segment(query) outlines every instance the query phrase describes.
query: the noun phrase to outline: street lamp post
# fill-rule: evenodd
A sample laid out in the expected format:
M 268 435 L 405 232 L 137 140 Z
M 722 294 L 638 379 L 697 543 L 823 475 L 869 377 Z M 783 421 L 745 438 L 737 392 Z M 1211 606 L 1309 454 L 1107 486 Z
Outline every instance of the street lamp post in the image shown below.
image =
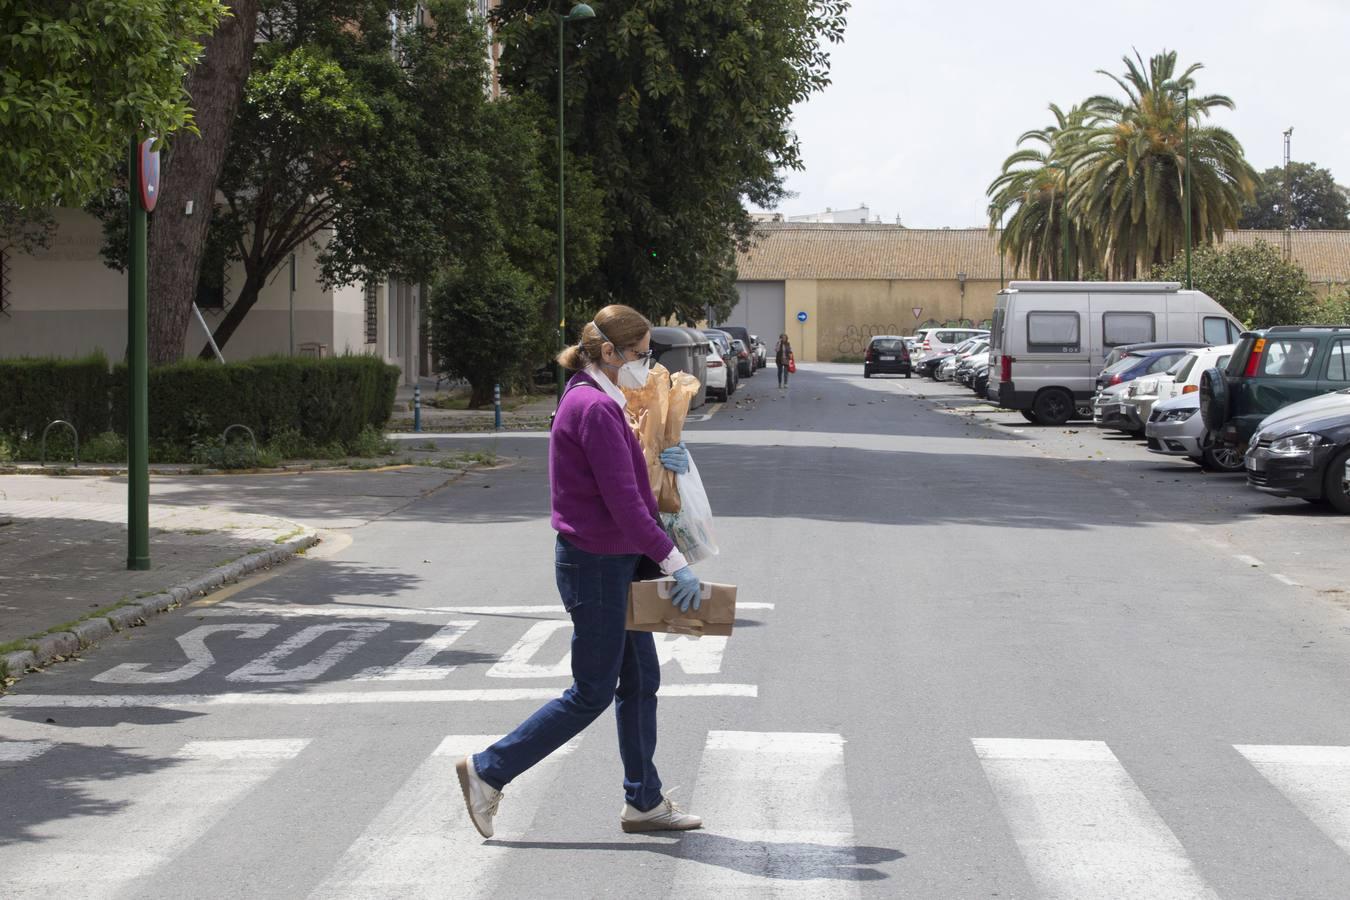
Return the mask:
M 960 291 L 960 311 L 959 324 L 965 324 L 964 308 L 965 286 L 967 275 L 964 271 L 959 271 L 957 275 Z
M 565 269 L 565 246 L 564 137 L 564 35 L 566 22 L 594 18 L 595 13 L 587 3 L 577 3 L 567 15 L 558 15 L 558 187 L 557 282 L 556 289 L 559 320 L 558 333 L 558 347 L 560 354 L 566 345 Z M 557 381 L 557 396 L 560 403 L 565 385 L 565 374 L 559 365 Z
M 1189 87 L 1184 87 L 1183 92 L 1184 135 L 1185 151 L 1184 199 L 1185 253 L 1186 286 L 1187 290 L 1193 289 L 1191 256 L 1192 250 L 1192 226 L 1191 222 L 1192 188 L 1189 117 Z

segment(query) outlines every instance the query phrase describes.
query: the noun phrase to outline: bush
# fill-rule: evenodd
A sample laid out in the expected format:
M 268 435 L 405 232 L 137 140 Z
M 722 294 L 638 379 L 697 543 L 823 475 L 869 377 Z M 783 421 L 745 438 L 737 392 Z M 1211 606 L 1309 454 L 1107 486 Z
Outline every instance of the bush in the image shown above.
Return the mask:
M 392 414 L 399 369 L 371 356 L 346 356 L 319 360 L 282 357 L 257 359 L 227 364 L 190 360 L 150 370 L 150 442 L 165 449 L 207 447 L 234 423 L 250 427 L 260 446 L 280 440 L 276 451 L 292 450 L 301 455 L 312 445 L 355 444 L 365 428 L 381 430 Z M 113 422 L 124 433 L 126 417 L 125 366 L 114 369 Z
M 48 424 L 57 418 L 71 422 L 83 438 L 106 432 L 109 426 L 108 402 L 110 379 L 107 359 L 100 353 L 79 359 L 41 358 L 23 358 L 0 360 L 0 431 L 18 444 L 28 440 L 37 441 Z

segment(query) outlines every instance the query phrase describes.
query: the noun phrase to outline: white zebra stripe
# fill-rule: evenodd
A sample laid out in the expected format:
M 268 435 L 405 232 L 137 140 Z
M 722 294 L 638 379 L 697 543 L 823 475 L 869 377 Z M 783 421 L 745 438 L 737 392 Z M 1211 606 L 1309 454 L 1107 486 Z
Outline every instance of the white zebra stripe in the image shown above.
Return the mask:
M 973 739 L 974 748 L 1029 871 L 1044 897 L 1054 900 L 1174 900 L 1215 897 L 1188 859 L 1183 847 L 1106 744 L 1100 741 Z
M 1350 854 L 1350 746 L 1280 746 L 1236 745 L 1235 749 L 1247 759 L 1267 781 L 1271 783 L 1322 831 L 1344 851 Z

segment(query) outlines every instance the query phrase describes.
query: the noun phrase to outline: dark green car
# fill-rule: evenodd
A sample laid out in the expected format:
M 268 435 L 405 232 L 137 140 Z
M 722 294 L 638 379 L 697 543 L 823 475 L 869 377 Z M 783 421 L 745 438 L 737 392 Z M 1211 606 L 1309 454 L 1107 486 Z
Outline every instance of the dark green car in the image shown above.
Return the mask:
M 1225 370 L 1211 369 L 1202 376 L 1200 387 L 1200 411 L 1212 446 L 1222 446 L 1243 451 L 1264 418 L 1292 403 L 1329 392 L 1350 388 L 1350 326 L 1278 326 L 1243 334 Z

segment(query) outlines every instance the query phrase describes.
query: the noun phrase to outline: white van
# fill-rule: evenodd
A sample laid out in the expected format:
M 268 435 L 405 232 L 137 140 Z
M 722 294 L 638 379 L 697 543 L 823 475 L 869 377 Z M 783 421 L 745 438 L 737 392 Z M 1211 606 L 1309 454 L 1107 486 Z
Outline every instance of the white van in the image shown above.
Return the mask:
M 1115 347 L 1131 344 L 1172 341 L 1223 344 L 1234 342 L 1245 329 L 1215 301 L 1201 291 L 1183 290 L 1178 282 L 1063 282 L 1015 281 L 997 295 L 993 319 L 988 397 L 1004 408 L 1020 410 L 1029 421 L 1058 426 L 1089 405 L 1104 359 Z

